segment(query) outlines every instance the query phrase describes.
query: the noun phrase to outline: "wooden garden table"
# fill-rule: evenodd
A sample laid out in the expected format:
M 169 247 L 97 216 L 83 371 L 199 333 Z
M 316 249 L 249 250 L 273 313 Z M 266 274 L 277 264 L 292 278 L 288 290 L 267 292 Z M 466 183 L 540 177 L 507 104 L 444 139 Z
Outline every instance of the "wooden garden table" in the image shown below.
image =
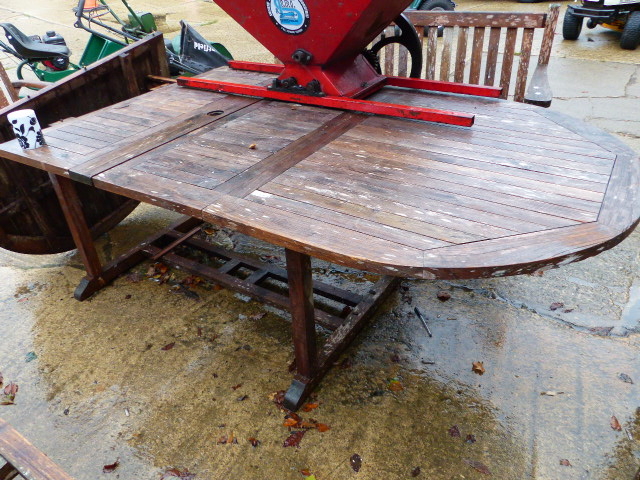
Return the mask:
M 631 232 L 640 217 L 638 156 L 612 136 L 565 115 L 537 107 L 497 100 L 386 88 L 370 99 L 476 114 L 474 127 L 466 128 L 368 115 L 192 90 L 171 84 L 134 98 L 52 126 L 44 131 L 48 147 L 23 152 L 15 140 L 0 145 L 0 157 L 49 171 L 88 274 L 75 293 L 82 300 L 145 257 L 160 258 L 292 312 L 297 375 L 286 397 L 286 406 L 296 409 L 392 288 L 397 277 L 432 279 L 477 278 L 527 273 L 587 258 L 617 244 Z M 189 220 L 165 230 L 106 266 L 101 266 L 75 192 L 74 180 L 187 215 Z M 248 258 L 218 250 L 193 236 L 202 221 L 223 226 L 286 248 L 287 270 L 266 266 Z M 366 296 L 311 281 L 310 256 L 384 275 Z M 217 69 L 204 77 L 257 85 L 269 85 L 272 75 Z M 200 265 L 173 249 L 181 242 L 212 252 L 220 261 L 219 267 Z M 348 306 L 341 315 L 314 310 L 313 290 L 319 297 Z M 321 350 L 316 347 L 315 321 L 335 330 Z M 288 282 L 289 296 L 275 293 L 264 286 L 267 279 Z

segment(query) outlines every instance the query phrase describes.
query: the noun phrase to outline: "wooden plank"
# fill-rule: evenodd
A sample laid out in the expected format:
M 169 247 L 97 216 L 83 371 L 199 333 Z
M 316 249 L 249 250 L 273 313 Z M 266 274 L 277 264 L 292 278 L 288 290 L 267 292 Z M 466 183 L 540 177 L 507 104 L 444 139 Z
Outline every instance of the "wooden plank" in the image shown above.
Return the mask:
M 498 54 L 499 50 L 500 35 L 501 29 L 493 26 L 490 30 L 486 64 L 485 68 L 484 85 L 493 86 L 495 85 L 495 77 Z
M 426 51 L 425 74 L 425 78 L 429 80 L 435 80 L 435 72 L 437 56 L 437 33 L 438 27 L 436 26 L 434 27 L 430 27 L 426 30 L 427 32 L 427 46 Z
M 418 200 L 418 195 L 407 195 L 406 191 L 398 192 L 393 203 L 383 203 L 380 192 L 392 193 L 394 184 L 382 185 L 374 181 L 369 188 L 367 182 L 359 180 L 360 176 L 337 175 L 331 178 L 335 180 L 335 188 L 325 182 L 317 183 L 317 176 L 308 175 L 306 181 L 300 182 L 307 172 L 292 170 L 285 177 L 281 177 L 261 188 L 261 192 L 291 199 L 304 204 L 310 215 L 326 219 L 330 216 L 325 210 L 329 210 L 352 217 L 345 222 L 355 224 L 355 219 L 369 220 L 385 227 L 379 235 L 388 239 L 392 238 L 384 233 L 387 229 L 391 235 L 396 235 L 397 231 L 414 232 L 427 237 L 431 246 L 438 246 L 430 239 L 438 239 L 442 242 L 457 243 L 518 233 L 518 221 L 513 222 L 502 216 L 482 215 L 477 209 L 471 214 L 467 211 L 467 216 L 452 214 L 453 205 L 449 204 L 439 209 L 440 202 L 431 203 Z M 393 241 L 418 248 L 432 248 L 425 241 L 411 235 L 404 239 L 399 237 Z M 539 229 L 540 225 L 529 224 L 523 231 L 529 231 L 533 228 Z M 263 203 L 273 203 L 281 198 L 270 201 L 268 197 Z M 371 198 L 376 198 L 375 207 L 371 202 Z M 322 207 L 321 211 L 313 207 Z
M 4 420 L 0 418 L 0 455 L 4 458 L 20 472 L 28 480 L 74 480 L 47 456 L 39 450 Z
M 409 63 L 408 50 L 404 46 L 400 45 L 398 49 L 398 63 L 397 76 L 406 77 L 408 72 L 408 61 Z
M 404 173 L 398 173 L 392 180 L 388 174 L 379 169 L 374 170 L 364 162 L 353 162 L 348 165 L 349 169 L 388 183 L 398 190 L 421 193 L 425 189 L 441 190 L 447 192 L 461 192 L 467 196 L 483 199 L 524 209 L 563 217 L 567 219 L 579 221 L 593 221 L 597 218 L 598 208 L 597 203 L 563 197 L 557 194 L 553 195 L 532 191 L 523 186 L 504 185 L 487 183 L 481 183 L 471 178 L 463 176 L 456 176 L 454 182 L 451 175 L 434 171 L 429 176 Z M 319 177 L 325 176 L 336 179 L 342 178 L 335 174 L 337 168 L 327 159 L 323 158 L 322 163 L 318 162 L 307 166 L 308 160 L 298 165 L 296 169 L 290 170 L 287 174 L 297 174 L 300 169 L 304 169 L 305 178 L 312 177 L 317 182 Z
M 434 252 L 427 252 L 425 256 L 425 267 L 440 278 L 481 278 L 532 273 L 552 267 L 564 265 L 587 258 L 615 245 L 627 237 L 631 230 L 621 232 L 595 223 L 591 223 L 574 227 L 533 233 L 459 246 L 446 247 Z
M 503 52 L 501 73 L 499 86 L 503 87 L 503 92 L 501 98 L 508 99 L 509 89 L 511 81 L 511 75 L 516 43 L 517 29 L 513 28 L 507 28 L 505 47 Z
M 617 153 L 616 160 L 601 211 L 600 210 L 599 222 L 618 231 L 623 231 L 633 227 L 640 215 L 640 202 L 638 202 L 638 189 L 637 182 L 640 175 L 640 165 L 638 154 L 617 138 L 591 125 L 581 122 L 577 122 L 569 116 L 560 113 L 547 110 L 541 110 L 545 116 L 583 136 L 594 139 L 601 145 L 611 151 Z
M 603 174 L 607 178 L 613 165 L 613 160 L 595 157 L 591 158 L 570 153 L 531 147 L 536 150 L 528 155 L 525 151 L 529 146 L 504 142 L 497 145 L 494 137 L 462 131 L 445 131 L 441 133 L 437 126 L 428 130 L 433 136 L 425 138 L 424 131 L 412 130 L 409 124 L 404 130 L 396 129 L 403 134 L 397 134 L 395 139 L 386 138 L 390 130 L 381 126 L 373 121 L 369 121 L 348 133 L 348 137 L 359 143 L 374 138 L 387 145 L 389 149 L 398 148 L 409 148 L 416 149 L 414 154 L 420 157 L 430 152 L 456 155 L 486 162 L 530 168 L 531 164 L 551 167 L 556 166 L 568 169 L 564 174 L 569 177 L 578 178 L 601 183 Z M 548 171 L 554 171 L 549 168 L 541 167 Z
M 484 27 L 474 27 L 471 61 L 469 79 L 469 83 L 474 84 L 480 84 L 480 73 L 482 61 L 485 32 L 486 28 Z
M 422 250 L 402 246 L 351 230 L 341 228 L 312 220 L 235 197 L 224 195 L 203 210 L 202 218 L 215 224 L 225 226 L 232 226 L 235 230 L 286 248 L 302 250 L 317 258 L 363 269 L 376 273 L 386 273 L 402 276 L 406 275 L 422 277 Z
M 392 43 L 384 48 L 384 75 L 394 75 L 395 57 L 395 53 L 396 45 Z M 388 27 L 385 31 L 385 36 L 394 36 L 394 31 L 393 27 Z
M 555 29 L 559 14 L 560 5 L 556 4 L 552 4 L 549 8 L 549 12 L 545 22 L 545 28 L 539 55 L 538 62 L 539 65 L 546 65 L 548 64 L 551 53 L 552 46 L 555 33 Z
M 262 161 L 216 188 L 217 191 L 240 197 L 244 197 L 297 163 L 366 119 L 366 116 L 352 113 L 343 113 L 334 119 L 295 141 L 278 152 Z
M 514 101 L 519 102 L 523 102 L 527 80 L 528 71 L 531 55 L 531 51 L 533 43 L 534 31 L 533 29 L 524 29 L 523 32 L 518 69 L 516 77 L 516 83 L 514 93 Z
M 534 182 L 505 175 L 498 177 L 496 173 L 478 171 L 474 169 L 465 169 L 436 162 L 414 167 L 410 166 L 405 163 L 387 160 L 387 168 L 383 167 L 384 158 L 379 158 L 378 168 L 373 168 L 371 164 L 377 160 L 373 156 L 366 159 L 357 159 L 351 158 L 348 166 L 339 158 L 329 153 L 319 152 L 297 166 L 326 173 L 334 172 L 343 165 L 345 169 L 358 171 L 374 176 L 384 178 L 390 182 L 407 183 L 412 184 L 419 188 L 428 188 L 431 180 L 439 180 L 498 193 L 511 195 L 531 201 L 535 200 L 548 203 L 561 208 L 567 208 L 579 210 L 595 214 L 599 211 L 602 194 L 584 191 L 570 192 L 576 196 L 568 196 L 566 187 L 540 182 L 536 186 L 536 191 L 528 185 Z
M 467 47 L 468 31 L 468 27 L 460 27 L 458 33 L 458 38 L 456 52 L 456 58 L 454 76 L 454 82 L 460 83 L 464 81 L 464 76 L 466 63 Z
M 144 135 L 131 138 L 115 143 L 84 160 L 81 165 L 70 167 L 70 173 L 73 178 L 84 183 L 91 184 L 93 177 L 103 171 L 159 146 L 167 143 L 187 133 L 214 122 L 219 121 L 258 102 L 260 100 L 240 97 L 224 96 L 212 94 L 212 102 L 185 115 L 181 115 L 169 122 L 162 123 L 145 131 Z M 211 116 L 208 112 L 224 112 Z M 101 116 L 108 115 L 107 111 L 102 111 Z
M 586 174 L 573 165 L 574 170 L 570 170 L 564 167 L 559 167 L 553 160 L 548 164 L 529 162 L 507 156 L 502 157 L 487 155 L 479 149 L 471 148 L 467 150 L 455 148 L 459 143 L 444 139 L 431 143 L 427 147 L 415 148 L 408 146 L 393 145 L 383 142 L 375 142 L 369 141 L 366 150 L 362 149 L 360 141 L 346 135 L 344 138 L 332 143 L 332 148 L 338 148 L 343 155 L 354 155 L 364 158 L 374 155 L 392 157 L 394 161 L 405 162 L 410 165 L 422 166 L 428 164 L 438 169 L 438 162 L 455 165 L 465 166 L 534 181 L 535 182 L 546 182 L 565 186 L 569 188 L 601 193 L 605 191 L 609 179 L 608 175 Z
M 425 222 L 383 212 L 376 211 L 350 203 L 337 201 L 322 201 L 327 197 L 294 194 L 290 188 L 285 188 L 271 183 L 266 185 L 258 191 L 253 192 L 247 199 L 260 204 L 270 206 L 284 212 L 289 212 L 318 221 L 348 229 L 352 229 L 359 232 L 412 248 L 426 249 L 453 243 L 462 243 L 468 241 L 475 241 L 487 238 L 478 234 L 457 232 L 450 228 L 446 228 Z M 306 200 L 311 198 L 318 203 L 299 201 L 300 197 Z M 513 234 L 515 231 L 501 230 L 505 234 Z M 456 222 L 454 218 L 451 223 L 455 226 Z
M 441 61 L 440 70 L 440 81 L 449 81 L 449 77 L 451 65 L 452 45 L 453 36 L 454 32 L 453 28 L 445 28 L 443 34 L 443 47 L 442 52 L 440 57 Z
M 488 199 L 466 195 L 475 191 L 462 189 L 448 191 L 440 189 L 437 181 L 431 189 L 417 190 L 411 185 L 390 185 L 384 179 L 374 178 L 347 183 L 341 177 L 312 176 L 292 170 L 262 188 L 268 190 L 275 184 L 287 190 L 290 197 L 293 191 L 301 191 L 300 195 L 313 196 L 319 195 L 365 207 L 369 209 L 412 218 L 428 218 L 432 213 L 465 219 L 482 224 L 495 226 L 507 224 L 511 228 L 521 233 L 543 230 L 547 227 L 559 227 L 577 223 L 555 215 L 542 213 L 501 203 L 499 198 L 492 197 Z M 388 203 L 389 196 L 398 196 L 402 202 Z M 364 194 L 359 191 L 353 192 L 358 188 L 368 191 Z M 301 183 L 300 176 L 306 180 Z
M 428 11 L 411 10 L 404 12 L 412 24 L 416 26 L 423 26 L 428 27 L 441 25 L 446 27 L 459 26 L 474 27 L 478 26 L 482 27 L 507 28 L 540 28 L 544 26 L 545 14 L 535 13 L 480 12 Z

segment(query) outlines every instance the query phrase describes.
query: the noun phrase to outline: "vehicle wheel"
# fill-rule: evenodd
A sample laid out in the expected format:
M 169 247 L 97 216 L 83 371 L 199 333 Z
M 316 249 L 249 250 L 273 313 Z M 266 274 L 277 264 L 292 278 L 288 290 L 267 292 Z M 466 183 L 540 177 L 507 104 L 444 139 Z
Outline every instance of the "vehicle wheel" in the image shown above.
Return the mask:
M 640 43 L 640 11 L 635 11 L 630 14 L 623 30 L 620 40 L 620 45 L 622 49 L 635 50 Z
M 418 10 L 441 11 L 453 11 L 456 5 L 453 1 L 449 0 L 425 0 L 419 5 Z
M 575 40 L 579 37 L 582 27 L 583 21 L 583 17 L 576 16 L 571 9 L 567 9 L 564 19 L 563 24 L 563 38 L 567 40 Z
M 594 29 L 598 24 L 596 21 L 590 18 L 587 20 L 586 27 L 590 29 Z

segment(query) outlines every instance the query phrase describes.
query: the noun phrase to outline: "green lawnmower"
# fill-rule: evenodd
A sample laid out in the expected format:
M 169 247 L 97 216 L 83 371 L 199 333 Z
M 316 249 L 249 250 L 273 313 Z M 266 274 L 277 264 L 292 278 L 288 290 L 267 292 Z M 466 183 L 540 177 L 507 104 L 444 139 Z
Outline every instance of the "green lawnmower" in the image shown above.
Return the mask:
M 129 44 L 141 39 L 157 30 L 155 19 L 150 12 L 135 12 L 125 0 L 120 0 L 126 9 L 127 19 L 123 20 L 105 0 L 98 0 L 95 6 L 89 8 L 85 6 L 87 0 L 79 0 L 75 9 L 76 21 L 74 26 L 90 32 L 90 37 L 78 64 L 70 62 L 70 51 L 63 37 L 54 31 L 47 31 L 43 37 L 37 35 L 29 36 L 10 23 L 0 23 L 6 34 L 7 43 L 0 40 L 0 50 L 18 59 L 17 76 L 20 81 L 24 79 L 25 69 L 30 70 L 40 81 L 55 82 L 105 57 Z M 232 57 L 228 50 L 221 44 L 207 41 L 185 22 L 181 21 L 181 33 L 174 39 L 165 41 L 167 58 L 172 75 L 194 75 L 226 64 Z

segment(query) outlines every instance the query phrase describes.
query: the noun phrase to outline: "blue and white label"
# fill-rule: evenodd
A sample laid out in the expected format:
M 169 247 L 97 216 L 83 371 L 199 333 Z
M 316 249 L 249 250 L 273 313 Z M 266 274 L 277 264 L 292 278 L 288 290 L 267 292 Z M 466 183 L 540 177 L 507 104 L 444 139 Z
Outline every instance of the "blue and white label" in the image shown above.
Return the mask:
M 306 31 L 309 26 L 309 12 L 304 0 L 266 0 L 266 5 L 267 11 L 271 19 L 278 28 L 285 33 L 293 35 L 297 35 Z

